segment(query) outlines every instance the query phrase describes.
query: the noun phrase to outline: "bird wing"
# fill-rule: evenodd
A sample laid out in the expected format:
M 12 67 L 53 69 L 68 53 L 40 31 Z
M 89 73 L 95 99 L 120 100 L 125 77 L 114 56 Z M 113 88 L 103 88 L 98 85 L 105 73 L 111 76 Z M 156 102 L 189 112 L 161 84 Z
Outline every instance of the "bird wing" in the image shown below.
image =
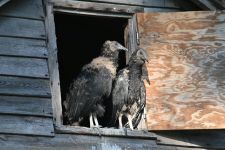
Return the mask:
M 113 103 L 112 110 L 111 121 L 111 125 L 115 125 L 115 123 L 118 118 L 119 112 L 121 112 L 127 101 L 128 95 L 129 80 L 128 75 L 128 69 L 126 68 L 119 71 L 117 77 L 115 78 L 114 85 L 112 91 L 112 105 Z
M 145 86 L 143 82 L 144 81 L 141 81 L 140 94 L 140 101 L 139 105 L 138 109 L 139 108 L 133 120 L 133 122 L 134 128 L 138 128 L 137 127 L 140 122 L 142 118 L 142 116 L 144 113 L 144 109 L 146 105 L 146 91 Z
M 140 97 L 140 101 L 137 103 L 137 107 L 136 112 L 134 115 L 133 117 L 132 115 L 133 120 L 132 118 L 132 123 L 134 128 L 137 128 L 141 120 L 144 113 L 144 109 L 146 105 L 146 91 L 145 86 L 143 81 L 141 81 L 140 90 L 140 94 L 139 92 Z M 127 123 L 126 122 L 125 127 L 129 127 L 129 124 Z
M 80 121 L 78 120 L 84 117 L 87 117 L 94 108 L 93 108 L 97 103 L 102 101 L 104 96 L 109 96 L 111 92 L 112 83 L 112 79 L 109 72 L 107 69 L 101 68 L 97 68 L 86 67 L 86 68 L 82 70 L 75 81 L 71 85 L 69 93 L 68 93 L 66 101 L 65 100 L 66 115 L 70 123 L 76 121 Z

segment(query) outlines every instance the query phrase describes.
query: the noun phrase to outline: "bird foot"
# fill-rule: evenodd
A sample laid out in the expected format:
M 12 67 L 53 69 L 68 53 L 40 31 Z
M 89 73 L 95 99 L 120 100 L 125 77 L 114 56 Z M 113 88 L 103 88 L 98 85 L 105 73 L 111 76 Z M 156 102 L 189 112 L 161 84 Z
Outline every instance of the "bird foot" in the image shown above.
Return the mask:
M 126 128 L 129 130 L 133 131 L 135 129 L 131 128 Z
M 101 136 L 101 130 L 99 129 L 103 126 L 98 125 L 100 126 L 94 126 L 90 127 L 91 129 L 96 130 L 97 130 L 99 136 Z

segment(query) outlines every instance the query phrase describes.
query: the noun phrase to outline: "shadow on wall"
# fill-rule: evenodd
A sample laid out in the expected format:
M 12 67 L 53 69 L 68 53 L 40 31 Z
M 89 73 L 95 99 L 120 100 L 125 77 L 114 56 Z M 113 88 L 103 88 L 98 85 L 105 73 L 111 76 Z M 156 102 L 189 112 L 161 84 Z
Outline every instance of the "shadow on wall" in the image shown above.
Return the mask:
M 189 147 L 191 148 L 198 147 L 206 149 L 225 149 L 225 130 L 199 130 L 185 131 L 181 130 L 183 131 L 158 131 L 153 133 L 157 134 L 158 142 L 159 145 L 174 145 L 184 147 Z

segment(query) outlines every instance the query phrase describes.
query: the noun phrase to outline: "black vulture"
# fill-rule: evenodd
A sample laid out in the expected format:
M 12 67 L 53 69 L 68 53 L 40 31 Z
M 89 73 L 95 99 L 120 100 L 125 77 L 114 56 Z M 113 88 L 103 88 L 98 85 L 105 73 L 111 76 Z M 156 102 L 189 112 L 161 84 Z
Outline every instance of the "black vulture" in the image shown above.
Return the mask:
M 148 57 L 146 51 L 140 48 L 139 48 L 132 54 L 127 67 L 119 71 L 116 78 L 113 86 L 112 95 L 112 102 L 113 106 L 112 111 L 112 117 L 111 124 L 115 124 L 118 118 L 119 124 L 119 128 L 123 128 L 122 118 L 125 116 L 127 117 L 129 126 L 132 130 L 137 127 L 141 119 L 142 115 L 143 114 L 146 102 L 146 97 L 145 86 L 143 80 L 146 79 L 149 83 L 150 84 L 148 77 L 146 78 L 147 74 L 146 76 L 147 71 L 143 72 L 143 68 L 146 61 L 148 61 Z
M 119 50 L 128 50 L 116 41 L 106 41 L 102 47 L 100 56 L 94 59 L 88 64 L 84 66 L 81 71 L 77 77 L 70 86 L 69 92 L 67 94 L 66 99 L 64 102 L 65 112 L 65 116 L 68 120 L 69 124 L 74 125 L 80 125 L 80 122 L 85 118 L 89 118 L 90 123 L 90 127 L 100 127 L 98 122 L 97 117 L 103 117 L 105 110 L 103 103 L 104 99 L 108 99 L 111 94 L 112 88 L 112 84 L 115 78 L 118 65 L 118 60 Z

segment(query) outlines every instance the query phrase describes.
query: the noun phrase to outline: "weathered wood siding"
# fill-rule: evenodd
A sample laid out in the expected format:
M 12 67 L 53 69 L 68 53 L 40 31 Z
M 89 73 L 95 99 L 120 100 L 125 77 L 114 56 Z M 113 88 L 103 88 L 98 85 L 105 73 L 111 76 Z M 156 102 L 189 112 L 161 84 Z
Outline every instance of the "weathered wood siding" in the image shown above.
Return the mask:
M 0 121 L 1 119 L 0 128 L 0 133 L 35 135 L 49 136 L 53 136 L 54 134 L 52 115 L 52 110 L 49 76 L 47 58 L 48 57 L 46 43 L 46 36 L 44 22 L 44 11 L 42 3 L 42 0 L 19 0 L 21 1 L 12 0 L 0 8 Z
M 155 140 L 147 139 L 138 139 L 130 138 L 112 137 L 96 136 L 84 135 L 62 134 L 57 134 L 54 138 L 44 137 L 20 136 L 4 135 L 0 134 L 0 136 L 1 150 L 64 150 L 62 149 L 69 150 L 123 150 L 127 149 L 132 150 L 157 150 L 157 146 L 155 142 Z
M 224 23 L 225 14 L 222 12 L 183 12 L 181 13 L 172 13 L 138 14 L 138 22 L 140 34 L 141 47 L 145 48 L 148 52 L 150 57 L 150 62 L 148 65 L 149 76 L 151 81 L 151 85 L 147 87 L 147 108 L 148 130 L 185 129 L 225 129 L 225 111 L 224 107 L 225 103 L 224 98 L 225 93 L 224 86 L 225 81 L 224 77 L 225 71 L 224 63 L 225 57 L 224 43 L 225 38 Z
M 120 10 L 121 8 L 119 7 L 123 7 L 127 9 L 130 7 L 130 9 L 132 9 L 138 12 L 142 11 L 147 12 L 166 12 L 177 11 L 181 11 L 182 9 L 177 3 L 175 0 L 116 0 L 89 0 L 89 2 L 95 2 L 99 4 L 99 8 L 102 5 L 107 4 L 110 8 L 110 4 L 112 8 L 116 8 L 116 10 Z M 53 0 L 56 1 L 64 1 L 62 0 Z M 134 9 L 135 7 L 140 9 L 138 9 Z M 80 1 L 82 0 L 78 0 L 78 2 Z M 186 4 L 188 3 L 190 2 L 186 2 Z M 141 9 L 139 8 L 143 8 Z

